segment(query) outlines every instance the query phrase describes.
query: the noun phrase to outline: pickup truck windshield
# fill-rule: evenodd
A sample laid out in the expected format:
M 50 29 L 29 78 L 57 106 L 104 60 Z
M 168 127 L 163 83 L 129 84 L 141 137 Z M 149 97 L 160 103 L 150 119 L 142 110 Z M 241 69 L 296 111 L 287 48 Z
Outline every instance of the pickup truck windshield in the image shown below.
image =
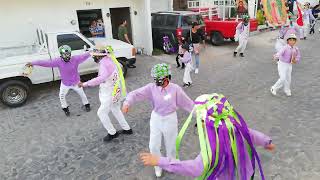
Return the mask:
M 57 36 L 58 47 L 63 46 L 61 45 L 66 45 L 70 46 L 72 50 L 81 50 L 85 47 L 84 46 L 90 47 L 90 45 L 85 42 L 85 41 L 75 34 L 62 34 Z
M 196 22 L 200 24 L 201 25 L 205 24 L 204 23 L 202 17 L 199 15 L 186 15 L 188 16 L 183 16 L 182 19 L 182 26 L 191 26 L 193 22 Z

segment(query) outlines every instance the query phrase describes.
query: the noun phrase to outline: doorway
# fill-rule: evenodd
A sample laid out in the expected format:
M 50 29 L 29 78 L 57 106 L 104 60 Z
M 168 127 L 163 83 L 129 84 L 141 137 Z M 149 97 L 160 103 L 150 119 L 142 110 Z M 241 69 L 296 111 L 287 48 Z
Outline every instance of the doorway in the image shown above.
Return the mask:
M 128 7 L 124 7 L 126 8 L 110 8 L 111 19 L 112 29 L 112 34 L 114 39 L 118 39 L 118 28 L 122 22 L 120 22 L 126 20 L 127 22 L 128 37 L 133 44 L 132 38 L 133 40 L 132 34 L 132 30 L 130 14 L 130 8 Z

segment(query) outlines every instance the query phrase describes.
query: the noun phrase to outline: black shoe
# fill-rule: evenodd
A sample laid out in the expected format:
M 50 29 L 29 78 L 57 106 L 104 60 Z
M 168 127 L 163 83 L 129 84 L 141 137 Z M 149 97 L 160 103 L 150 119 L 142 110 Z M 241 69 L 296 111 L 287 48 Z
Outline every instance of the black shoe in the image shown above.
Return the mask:
M 181 65 L 177 65 L 177 68 L 181 67 L 179 66 Z
M 244 54 L 242 53 L 240 53 L 240 57 L 244 57 Z
M 184 83 L 183 86 L 184 87 L 188 86 L 189 85 Z
M 192 85 L 189 81 L 188 86 L 189 87 Z
M 304 37 L 304 41 L 305 40 L 308 38 Z
M 62 109 L 64 112 L 66 116 L 70 116 L 70 114 L 69 107 L 65 108 L 62 108 Z
M 120 135 L 119 134 L 117 131 L 114 135 L 111 135 L 109 134 L 103 138 L 104 143 L 105 142 L 109 142 L 115 138 L 116 138 Z
M 85 106 L 84 104 L 86 112 L 90 112 L 91 108 L 90 109 L 90 104 L 86 104 Z
M 234 52 L 233 55 L 235 58 L 237 56 L 237 52 Z
M 181 69 L 184 69 L 185 68 L 185 64 L 183 62 L 182 65 Z
M 130 130 L 123 130 L 119 131 L 119 134 L 124 134 L 129 135 L 133 134 L 133 133 L 132 129 L 128 129 Z

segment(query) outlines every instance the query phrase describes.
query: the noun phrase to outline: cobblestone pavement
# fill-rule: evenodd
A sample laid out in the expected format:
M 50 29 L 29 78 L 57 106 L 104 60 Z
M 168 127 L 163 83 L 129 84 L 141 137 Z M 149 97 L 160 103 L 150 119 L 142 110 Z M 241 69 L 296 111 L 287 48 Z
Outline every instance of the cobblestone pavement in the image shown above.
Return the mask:
M 66 118 L 60 109 L 58 94 L 59 82 L 34 86 L 31 97 L 25 106 L 19 108 L 11 109 L 0 105 L 0 179 L 36 180 L 40 179 L 51 180 L 102 180 L 111 179 L 150 180 L 155 179 L 152 168 L 144 168 L 138 160 L 137 154 L 142 151 L 148 151 L 150 105 L 146 103 L 141 103 L 132 108 L 130 113 L 126 117 L 135 132 L 130 136 L 121 136 L 116 140 L 110 143 L 103 143 L 102 138 L 107 134 L 95 113 L 99 107 L 98 94 L 98 88 L 85 89 L 93 108 L 91 112 L 87 113 L 82 110 L 78 96 L 72 91 L 67 98 L 71 105 L 71 117 Z M 185 91 L 193 98 L 203 93 L 221 92 L 226 95 L 237 109 L 241 112 L 252 128 L 259 130 L 271 136 L 278 149 L 273 155 L 259 148 L 267 180 L 320 180 L 320 115 L 318 110 L 320 102 L 320 78 L 319 71 L 320 67 L 319 54 L 319 33 L 308 39 L 299 43 L 302 51 L 302 62 L 294 67 L 292 89 L 293 96 L 288 98 L 280 91 L 278 97 L 272 97 L 268 89 L 278 79 L 276 64 L 271 61 L 275 41 L 271 38 L 276 36 L 276 32 L 270 32 L 251 37 L 245 58 L 232 58 L 232 52 L 236 45 L 231 43 L 220 47 L 207 46 L 202 55 L 200 74 L 192 76 L 195 85 Z M 149 74 L 152 65 L 161 61 L 154 58 L 142 56 L 138 58 L 136 69 L 130 69 L 127 79 L 129 90 L 135 89 L 151 81 Z M 181 153 L 182 158 L 194 158 L 199 150 L 197 137 L 192 126 L 186 136 Z M 174 68 L 175 58 L 171 56 L 164 58 L 173 65 L 173 81 L 182 85 L 183 71 Z M 192 179 L 164 173 L 164 180 L 177 180 Z M 187 112 L 179 111 L 180 126 L 187 116 Z

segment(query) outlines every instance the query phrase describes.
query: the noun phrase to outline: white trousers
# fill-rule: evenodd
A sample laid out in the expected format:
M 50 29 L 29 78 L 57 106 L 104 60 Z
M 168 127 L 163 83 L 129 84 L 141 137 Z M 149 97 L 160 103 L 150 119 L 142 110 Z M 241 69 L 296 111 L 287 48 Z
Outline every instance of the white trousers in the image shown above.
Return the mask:
M 99 99 L 101 103 L 101 104 L 98 110 L 97 114 L 104 127 L 108 132 L 108 134 L 113 135 L 116 133 L 116 130 L 111 122 L 111 121 L 109 117 L 109 112 L 111 111 L 119 123 L 122 129 L 127 130 L 131 129 L 125 118 L 120 108 L 120 102 L 114 103 L 112 101 L 112 88 L 104 88 L 100 86 L 99 95 Z
M 176 151 L 176 140 L 178 132 L 178 126 L 177 113 L 175 112 L 170 114 L 166 116 L 162 116 L 156 113 L 157 112 L 152 112 L 151 116 L 150 125 L 150 137 L 149 148 L 151 153 L 156 155 L 161 156 L 160 147 L 161 149 L 162 136 L 164 140 L 166 151 L 167 158 L 168 157 L 175 159 Z
M 283 87 L 284 87 L 284 92 L 287 93 L 291 93 L 290 87 L 291 83 L 291 82 L 292 64 L 286 63 L 279 60 L 278 63 L 278 69 L 279 77 L 280 77 L 277 82 L 273 85 L 273 89 L 276 91 Z
M 308 37 L 307 36 L 310 30 L 310 23 L 311 22 L 307 21 L 302 22 L 304 23 L 303 28 L 303 33 L 304 37 Z
M 245 50 L 248 42 L 248 38 L 243 37 L 239 37 L 239 44 L 235 51 L 235 52 L 244 53 Z
M 78 87 L 78 85 L 71 86 L 67 86 L 62 83 L 61 82 L 59 96 L 61 104 L 62 109 L 63 108 L 67 108 L 68 106 L 66 99 L 66 95 L 67 95 L 70 89 L 74 90 L 81 98 L 83 105 L 89 104 L 88 100 L 84 91 L 83 88 Z
M 189 82 L 192 83 L 191 75 L 190 74 L 193 69 L 192 64 L 191 66 L 191 62 L 189 62 L 188 64 L 187 62 L 185 69 L 183 79 L 183 83 L 188 84 Z

